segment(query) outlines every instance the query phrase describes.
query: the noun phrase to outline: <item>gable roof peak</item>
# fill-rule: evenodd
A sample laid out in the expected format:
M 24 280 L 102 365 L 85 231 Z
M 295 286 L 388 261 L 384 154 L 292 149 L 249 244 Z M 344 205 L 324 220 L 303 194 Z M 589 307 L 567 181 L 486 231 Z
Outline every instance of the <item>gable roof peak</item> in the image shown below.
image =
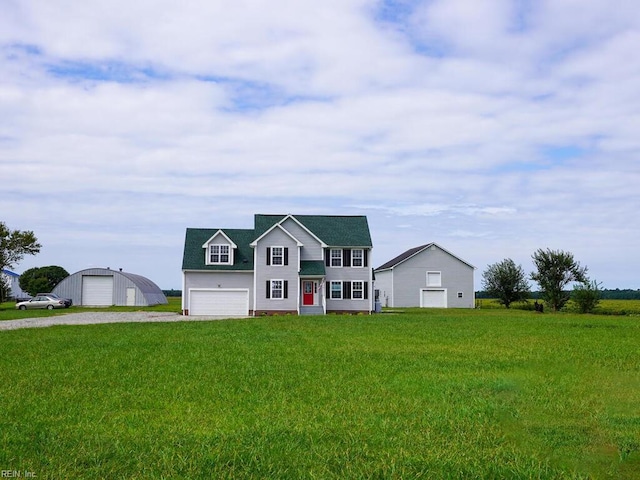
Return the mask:
M 409 249 L 375 269 L 377 271 L 392 269 L 405 261 L 430 247 L 437 248 L 467 265 L 475 269 L 476 267 L 450 252 L 435 242 L 431 242 L 420 246 Z
M 304 245 L 280 224 L 281 222 L 276 223 L 270 228 L 248 245 L 252 247 L 257 246 L 257 242 L 261 240 L 264 237 L 277 228 L 284 232 L 288 236 L 295 242 L 298 247 L 302 247 Z
M 218 236 L 223 236 L 226 240 L 230 244 L 233 249 L 238 248 L 238 246 L 229 237 L 224 231 L 224 229 L 218 229 L 202 246 L 202 248 L 207 248 L 210 243 L 211 242 Z

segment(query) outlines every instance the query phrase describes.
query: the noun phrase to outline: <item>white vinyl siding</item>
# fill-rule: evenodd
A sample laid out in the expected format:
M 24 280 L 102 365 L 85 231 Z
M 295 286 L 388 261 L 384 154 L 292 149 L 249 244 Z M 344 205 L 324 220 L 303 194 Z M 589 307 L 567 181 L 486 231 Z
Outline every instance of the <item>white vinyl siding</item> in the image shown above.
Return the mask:
M 474 308 L 474 267 L 435 245 L 426 248 L 410 258 L 400 263 L 391 269 L 382 271 L 376 271 L 376 288 L 381 289 L 381 301 L 383 306 L 394 307 L 420 307 L 425 301 L 429 304 L 433 303 L 431 298 L 425 299 L 422 292 L 426 289 L 446 291 L 446 308 Z M 463 293 L 461 298 L 457 293 Z
M 190 296 L 187 292 L 194 291 L 209 291 L 222 289 L 227 291 L 238 290 L 242 290 L 249 291 L 249 311 L 253 311 L 253 272 L 185 272 L 183 290 L 183 308 L 191 312 L 190 303 Z

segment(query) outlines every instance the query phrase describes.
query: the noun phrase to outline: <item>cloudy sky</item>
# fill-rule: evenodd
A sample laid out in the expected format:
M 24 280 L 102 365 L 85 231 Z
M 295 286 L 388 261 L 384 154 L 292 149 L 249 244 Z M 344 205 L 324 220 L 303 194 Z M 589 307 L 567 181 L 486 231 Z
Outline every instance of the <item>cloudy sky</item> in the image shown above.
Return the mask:
M 183 240 L 186 227 L 252 228 L 253 213 L 362 214 L 368 217 L 374 243 L 373 263 L 377 266 L 409 248 L 434 241 L 477 267 L 476 288 L 487 265 L 510 257 L 531 272 L 531 254 L 540 247 L 570 251 L 605 288 L 640 288 L 640 54 L 640 11 L 637 1 L 579 0 L 193 0 L 0 0 L 0 218 L 10 229 L 33 230 L 43 246 L 41 253 L 14 266 L 17 273 L 34 266 L 61 265 L 71 273 L 94 266 L 117 268 L 147 276 L 163 288 L 180 288 Z

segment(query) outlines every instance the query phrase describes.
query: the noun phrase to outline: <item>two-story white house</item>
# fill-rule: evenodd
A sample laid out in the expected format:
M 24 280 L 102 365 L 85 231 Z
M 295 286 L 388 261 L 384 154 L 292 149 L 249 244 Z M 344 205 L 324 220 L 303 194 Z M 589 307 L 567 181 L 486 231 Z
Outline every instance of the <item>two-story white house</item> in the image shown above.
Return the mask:
M 212 229 L 188 228 L 186 232 L 182 267 L 183 277 L 182 311 L 186 315 L 246 316 L 270 314 L 324 314 L 328 312 L 370 313 L 373 309 L 373 272 L 369 265 L 372 243 L 366 216 L 289 215 L 254 215 L 254 229 Z

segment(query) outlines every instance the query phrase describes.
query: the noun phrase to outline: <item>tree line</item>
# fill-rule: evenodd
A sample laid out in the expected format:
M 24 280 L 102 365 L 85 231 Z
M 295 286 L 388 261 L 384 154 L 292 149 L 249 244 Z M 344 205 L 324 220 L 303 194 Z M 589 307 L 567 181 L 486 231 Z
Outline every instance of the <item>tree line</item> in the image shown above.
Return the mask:
M 617 288 L 615 289 L 599 289 L 600 300 L 640 300 L 640 289 L 621 289 Z M 475 293 L 475 297 L 478 299 L 490 299 L 494 298 L 490 293 L 484 290 L 480 290 Z M 536 290 L 531 290 L 529 298 L 531 300 L 542 300 L 542 293 Z M 565 292 L 570 295 L 572 290 L 566 290 Z

